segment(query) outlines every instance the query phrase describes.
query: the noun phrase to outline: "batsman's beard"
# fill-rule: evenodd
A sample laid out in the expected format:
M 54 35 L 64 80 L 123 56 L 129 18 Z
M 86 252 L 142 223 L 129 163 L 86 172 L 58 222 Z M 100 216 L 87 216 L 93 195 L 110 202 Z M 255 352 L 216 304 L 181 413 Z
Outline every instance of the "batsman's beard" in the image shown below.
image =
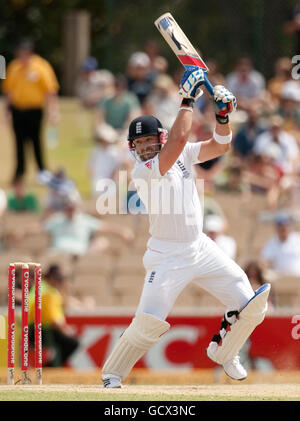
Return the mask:
M 140 159 L 142 161 L 146 161 L 153 158 L 159 153 L 161 148 L 160 144 L 154 143 L 156 144 L 149 145 L 146 149 L 142 149 L 139 153 L 136 149 L 136 154 Z

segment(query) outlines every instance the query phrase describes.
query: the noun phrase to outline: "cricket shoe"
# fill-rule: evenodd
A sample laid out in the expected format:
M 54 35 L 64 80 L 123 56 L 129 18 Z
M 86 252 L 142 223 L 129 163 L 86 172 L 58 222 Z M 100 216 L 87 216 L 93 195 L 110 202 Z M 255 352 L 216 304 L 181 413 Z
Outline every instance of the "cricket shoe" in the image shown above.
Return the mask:
M 247 372 L 240 362 L 240 360 L 239 356 L 235 356 L 232 360 L 227 361 L 223 366 L 225 373 L 231 378 L 235 380 L 240 380 L 238 381 L 244 380 L 247 376 Z
M 247 376 L 247 372 L 244 368 L 240 362 L 240 359 L 238 355 L 232 359 L 223 364 L 223 367 L 226 374 L 231 378 L 235 380 L 240 380 L 238 381 L 244 380 Z M 206 348 L 207 355 L 212 361 L 217 362 L 214 358 L 214 353 L 215 353 L 218 346 L 217 342 L 212 341 L 209 345 L 207 349 Z
M 110 374 L 103 376 L 103 380 L 104 388 L 122 388 L 121 380 L 120 377 L 112 374 Z

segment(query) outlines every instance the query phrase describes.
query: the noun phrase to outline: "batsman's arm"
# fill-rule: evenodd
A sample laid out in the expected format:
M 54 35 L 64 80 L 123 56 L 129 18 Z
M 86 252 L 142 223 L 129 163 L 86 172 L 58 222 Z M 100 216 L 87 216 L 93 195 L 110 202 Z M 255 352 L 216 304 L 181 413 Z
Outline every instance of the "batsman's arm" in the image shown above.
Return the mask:
M 194 102 L 203 92 L 200 87 L 203 85 L 205 79 L 204 72 L 198 68 L 194 67 L 185 71 L 181 79 L 179 93 L 183 98 L 179 112 L 175 121 L 171 129 L 167 144 L 164 147 L 159 154 L 159 169 L 162 176 L 171 168 L 178 158 L 185 146 L 188 140 L 192 126 L 193 116 L 193 110 Z
M 55 126 L 58 124 L 59 118 L 59 112 L 58 97 L 56 93 L 49 93 L 47 96 L 47 110 L 48 120 L 50 124 Z
M 205 162 L 220 156 L 230 150 L 231 146 L 231 142 L 223 144 L 218 142 L 213 136 L 212 138 L 206 141 L 201 142 L 201 148 L 197 159 L 201 162 Z M 223 125 L 216 123 L 215 133 L 220 136 L 226 137 L 231 135 L 231 129 L 229 124 Z
M 213 88 L 214 96 L 214 105 L 216 116 L 216 126 L 212 138 L 207 141 L 202 142 L 201 148 L 198 156 L 199 162 L 204 162 L 215 158 L 227 152 L 230 148 L 232 137 L 232 133 L 229 122 L 229 115 L 236 110 L 236 99 L 233 94 L 224 87 L 220 85 L 218 85 Z M 223 107 L 218 106 L 223 103 Z

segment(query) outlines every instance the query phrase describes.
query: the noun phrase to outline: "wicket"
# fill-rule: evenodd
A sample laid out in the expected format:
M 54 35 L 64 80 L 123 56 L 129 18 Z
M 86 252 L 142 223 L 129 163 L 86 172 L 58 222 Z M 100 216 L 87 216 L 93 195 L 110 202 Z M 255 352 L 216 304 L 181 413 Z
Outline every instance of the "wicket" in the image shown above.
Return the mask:
M 30 263 L 17 262 L 10 263 L 8 273 L 8 374 L 7 381 L 9 385 L 13 385 L 15 374 L 14 370 L 15 366 L 15 298 L 16 276 L 16 269 L 21 267 L 22 299 L 21 358 L 21 384 L 27 384 L 31 382 L 28 376 L 29 360 L 29 336 L 28 321 L 29 299 L 29 288 L 30 268 L 33 269 L 34 275 L 35 301 L 35 312 L 34 329 L 35 347 L 34 351 L 35 355 L 35 362 L 36 384 L 42 384 L 42 320 L 41 316 L 42 288 L 41 284 L 42 278 L 42 269 L 40 264 L 36 263 Z

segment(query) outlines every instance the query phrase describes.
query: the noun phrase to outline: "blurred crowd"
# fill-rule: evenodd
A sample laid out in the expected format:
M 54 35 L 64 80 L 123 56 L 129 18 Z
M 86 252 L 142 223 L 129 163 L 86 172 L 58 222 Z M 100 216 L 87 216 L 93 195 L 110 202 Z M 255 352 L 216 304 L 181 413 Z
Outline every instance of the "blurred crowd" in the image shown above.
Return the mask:
M 238 241 L 230 234 L 231 228 L 218 204 L 218 191 L 239 194 L 242 201 L 249 204 L 254 194 L 265 198 L 265 209 L 274 228 L 274 236 L 268 240 L 255 260 L 247 262 L 244 267 L 255 290 L 267 280 L 265 274 L 271 273 L 300 276 L 300 233 L 296 230 L 300 206 L 300 81 L 292 78 L 292 62 L 290 57 L 279 57 L 275 63 L 272 77 L 267 79 L 255 67 L 251 57 L 239 57 L 230 74 L 222 74 L 216 61 L 206 60 L 210 70 L 209 77 L 213 85 L 223 84 L 237 97 L 238 109 L 231 119 L 233 138 L 231 151 L 224 156 L 195 165 L 195 177 L 204 180 L 206 208 L 203 230 L 235 261 L 238 254 Z M 90 253 L 96 256 L 105 251 L 107 244 L 101 234 L 115 234 L 128 245 L 134 243 L 134 232 L 130 229 L 120 225 L 103 221 L 96 211 L 92 214 L 85 212 L 85 200 L 81 196 L 74 181 L 70 179 L 63 168 L 57 168 L 51 171 L 44 165 L 40 135 L 39 116 L 24 112 L 24 103 L 20 105 L 22 112 L 18 110 L 19 103 L 13 103 L 15 96 L 12 72 L 19 72 L 20 63 L 29 63 L 34 59 L 33 71 L 45 74 L 45 82 L 40 86 L 42 97 L 36 94 L 41 109 L 46 109 L 53 128 L 59 119 L 57 100 L 58 84 L 47 64 L 35 54 L 33 44 L 22 42 L 16 52 L 16 60 L 9 69 L 4 92 L 18 148 L 16 168 L 10 191 L 1 191 L 0 198 L 2 213 L 15 213 L 36 212 L 39 216 L 35 225 L 19 228 L 12 233 L 14 244 L 30 233 L 43 232 L 49 234 L 49 253 L 66 253 L 76 257 Z M 123 73 L 115 74 L 108 69 L 104 69 L 95 57 L 89 57 L 82 63 L 75 89 L 82 109 L 93 113 L 93 137 L 89 158 L 86 166 L 90 181 L 91 196 L 96 202 L 101 189 L 101 180 L 114 180 L 121 191 L 127 186 L 120 185 L 119 172 L 125 169 L 129 174 L 135 162 L 127 147 L 127 132 L 130 121 L 142 113 L 156 116 L 167 130 L 171 128 L 179 108 L 180 100 L 177 89 L 184 69 L 179 68 L 174 72 L 170 71 L 167 59 L 161 54 L 158 44 L 150 39 L 141 51 L 133 52 Z M 215 124 L 215 119 L 211 98 L 206 93 L 196 101 L 191 142 L 196 142 L 210 138 Z M 37 182 L 45 187 L 47 193 L 43 203 L 26 187 L 23 144 L 32 133 L 38 170 Z M 19 133 L 32 118 L 37 122 L 29 133 Z M 134 192 L 130 192 L 125 198 L 126 206 Z
M 209 59 L 207 64 L 210 69 L 210 79 L 214 85 L 223 84 L 236 95 L 238 102 L 238 110 L 231 120 L 234 132 L 232 151 L 225 159 L 219 158 L 198 165 L 196 169 L 197 177 L 205 180 L 205 191 L 213 191 L 216 187 L 240 192 L 247 198 L 251 192 L 259 192 L 266 197 L 266 208 L 272 211 L 285 207 L 296 208 L 299 197 L 299 191 L 300 93 L 300 81 L 292 79 L 292 63 L 290 58 L 282 57 L 277 60 L 274 67 L 274 75 L 268 80 L 255 68 L 250 57 L 240 57 L 231 72 L 227 75 L 221 74 L 215 61 Z M 169 131 L 177 114 L 180 99 L 178 95 L 178 85 L 182 72 L 181 68 L 173 74 L 168 73 L 168 62 L 160 53 L 155 41 L 149 41 L 144 50 L 134 53 L 129 59 L 126 71 L 121 75 L 114 75 L 106 69 L 99 69 L 95 58 L 90 58 L 83 64 L 77 86 L 77 91 L 83 107 L 92 107 L 95 112 L 95 144 L 88 166 L 94 193 L 97 194 L 96 187 L 98 180 L 106 177 L 113 178 L 120 168 L 134 165 L 126 152 L 126 140 L 128 123 L 139 114 L 155 115 Z M 210 99 L 206 93 L 197 101 L 192 135 L 190 141 L 200 141 L 210 137 L 215 123 L 214 114 Z

